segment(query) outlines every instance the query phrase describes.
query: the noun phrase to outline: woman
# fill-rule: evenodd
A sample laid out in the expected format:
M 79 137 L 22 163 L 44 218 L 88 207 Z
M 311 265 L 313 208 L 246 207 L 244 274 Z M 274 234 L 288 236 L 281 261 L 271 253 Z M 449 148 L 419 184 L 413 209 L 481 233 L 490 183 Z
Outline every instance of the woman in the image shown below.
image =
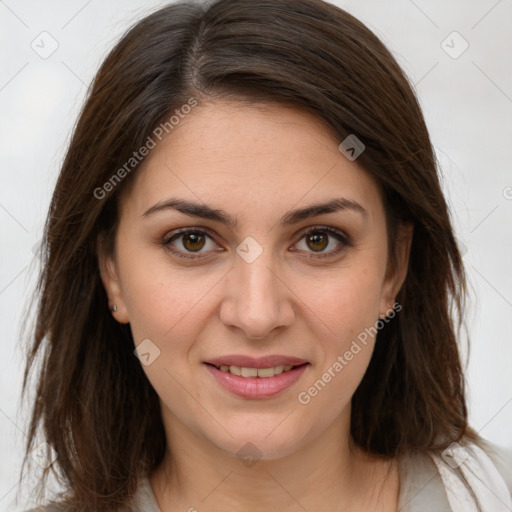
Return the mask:
M 431 143 L 418 102 L 398 64 L 374 34 L 342 9 L 317 0 L 221 0 L 208 5 L 177 3 L 163 8 L 136 24 L 118 43 L 99 70 L 75 130 L 56 188 L 46 225 L 44 259 L 36 330 L 25 373 L 25 384 L 38 352 L 44 357 L 27 443 L 26 461 L 40 427 L 51 450 L 40 488 L 52 468 L 64 488 L 56 503 L 42 510 L 146 511 L 307 510 L 342 511 L 511 510 L 506 471 L 498 454 L 468 426 L 464 382 L 455 335 L 464 310 L 464 271 L 440 185 Z

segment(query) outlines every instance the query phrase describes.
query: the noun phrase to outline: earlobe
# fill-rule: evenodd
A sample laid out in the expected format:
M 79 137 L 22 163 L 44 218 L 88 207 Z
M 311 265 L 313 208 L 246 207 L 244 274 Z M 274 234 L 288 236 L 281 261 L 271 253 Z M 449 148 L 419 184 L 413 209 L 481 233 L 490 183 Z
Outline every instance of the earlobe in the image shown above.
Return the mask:
M 98 244 L 97 257 L 100 276 L 104 288 L 108 298 L 109 309 L 114 318 L 120 323 L 129 323 L 129 319 L 122 291 L 116 264 L 112 255 L 107 253 L 104 249 L 103 244 L 103 240 L 99 239 Z

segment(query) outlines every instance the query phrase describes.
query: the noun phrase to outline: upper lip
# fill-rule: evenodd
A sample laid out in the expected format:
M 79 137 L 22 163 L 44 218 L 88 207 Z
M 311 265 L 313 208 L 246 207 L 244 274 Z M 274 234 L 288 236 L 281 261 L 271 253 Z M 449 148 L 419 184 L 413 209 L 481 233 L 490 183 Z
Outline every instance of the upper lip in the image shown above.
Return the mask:
M 282 365 L 285 366 L 297 366 L 309 362 L 305 360 L 295 357 L 280 355 L 271 355 L 257 358 L 241 355 L 227 355 L 204 361 L 207 363 L 217 366 L 225 365 L 228 366 L 235 366 L 261 369 L 264 368 L 268 368 Z

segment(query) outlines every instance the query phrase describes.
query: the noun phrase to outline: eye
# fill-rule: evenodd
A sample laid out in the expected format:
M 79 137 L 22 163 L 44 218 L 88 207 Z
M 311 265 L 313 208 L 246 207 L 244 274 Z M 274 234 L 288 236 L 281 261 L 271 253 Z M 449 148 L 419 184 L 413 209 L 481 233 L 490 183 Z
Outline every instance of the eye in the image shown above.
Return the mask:
M 167 236 L 161 243 L 165 248 L 180 258 L 191 259 L 204 258 L 208 256 L 205 253 L 213 251 L 221 251 L 210 235 L 205 230 L 194 228 L 196 229 L 184 229 Z M 308 257 L 315 258 L 325 258 L 335 256 L 348 246 L 351 245 L 349 238 L 342 232 L 333 228 L 322 226 L 315 226 L 307 230 L 295 246 L 296 247 L 303 242 L 307 248 L 298 250 L 310 253 Z M 325 251 L 328 247 L 331 250 Z
M 204 257 L 203 253 L 208 251 L 208 240 L 212 243 L 212 247 L 209 248 L 209 250 L 216 250 L 216 245 L 212 238 L 205 231 L 197 229 L 185 229 L 175 233 L 170 236 L 165 238 L 162 243 L 167 249 L 179 257 L 184 258 L 192 259 Z M 206 247 L 206 251 L 201 250 Z M 199 253 L 196 255 L 192 253 Z
M 311 252 L 307 250 L 309 249 L 315 253 L 310 256 L 314 258 L 325 258 L 335 256 L 348 246 L 351 245 L 350 241 L 347 236 L 340 231 L 333 228 L 322 226 L 315 226 L 304 233 L 296 246 L 303 242 L 306 248 L 306 252 Z M 332 249 L 328 251 L 324 251 L 328 248 Z M 331 242 L 334 238 L 336 242 Z

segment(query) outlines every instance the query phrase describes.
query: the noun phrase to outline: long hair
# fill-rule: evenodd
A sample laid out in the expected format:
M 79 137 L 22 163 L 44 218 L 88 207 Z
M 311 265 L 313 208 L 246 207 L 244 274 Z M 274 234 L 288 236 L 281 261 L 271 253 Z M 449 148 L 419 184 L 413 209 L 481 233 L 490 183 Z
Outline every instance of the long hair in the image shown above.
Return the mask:
M 286 104 L 315 114 L 340 141 L 353 134 L 366 146 L 358 161 L 383 189 L 391 257 L 398 223 L 412 221 L 414 229 L 408 273 L 397 299 L 403 310 L 379 332 L 370 365 L 352 399 L 351 437 L 364 451 L 392 458 L 408 450 L 440 450 L 464 436 L 476 436 L 468 426 L 463 375 L 456 338 L 464 307 L 465 274 L 439 179 L 437 164 L 425 122 L 413 88 L 389 51 L 371 31 L 344 10 L 319 0 L 220 0 L 209 3 L 179 2 L 163 7 L 134 25 L 120 40 L 102 64 L 92 84 L 72 136 L 52 198 L 44 230 L 41 271 L 37 285 L 37 317 L 27 356 L 22 392 L 24 397 L 37 356 L 41 360 L 22 473 L 39 432 L 59 457 L 43 471 L 39 483 L 41 490 L 51 470 L 64 489 L 60 496 L 76 510 L 113 511 L 130 500 L 140 477 L 158 466 L 167 448 L 158 397 L 133 353 L 134 345 L 130 330 L 112 318 L 99 274 L 97 251 L 111 251 L 118 223 L 118 197 L 131 183 L 139 163 L 126 165 L 150 135 L 184 104 L 220 98 Z

